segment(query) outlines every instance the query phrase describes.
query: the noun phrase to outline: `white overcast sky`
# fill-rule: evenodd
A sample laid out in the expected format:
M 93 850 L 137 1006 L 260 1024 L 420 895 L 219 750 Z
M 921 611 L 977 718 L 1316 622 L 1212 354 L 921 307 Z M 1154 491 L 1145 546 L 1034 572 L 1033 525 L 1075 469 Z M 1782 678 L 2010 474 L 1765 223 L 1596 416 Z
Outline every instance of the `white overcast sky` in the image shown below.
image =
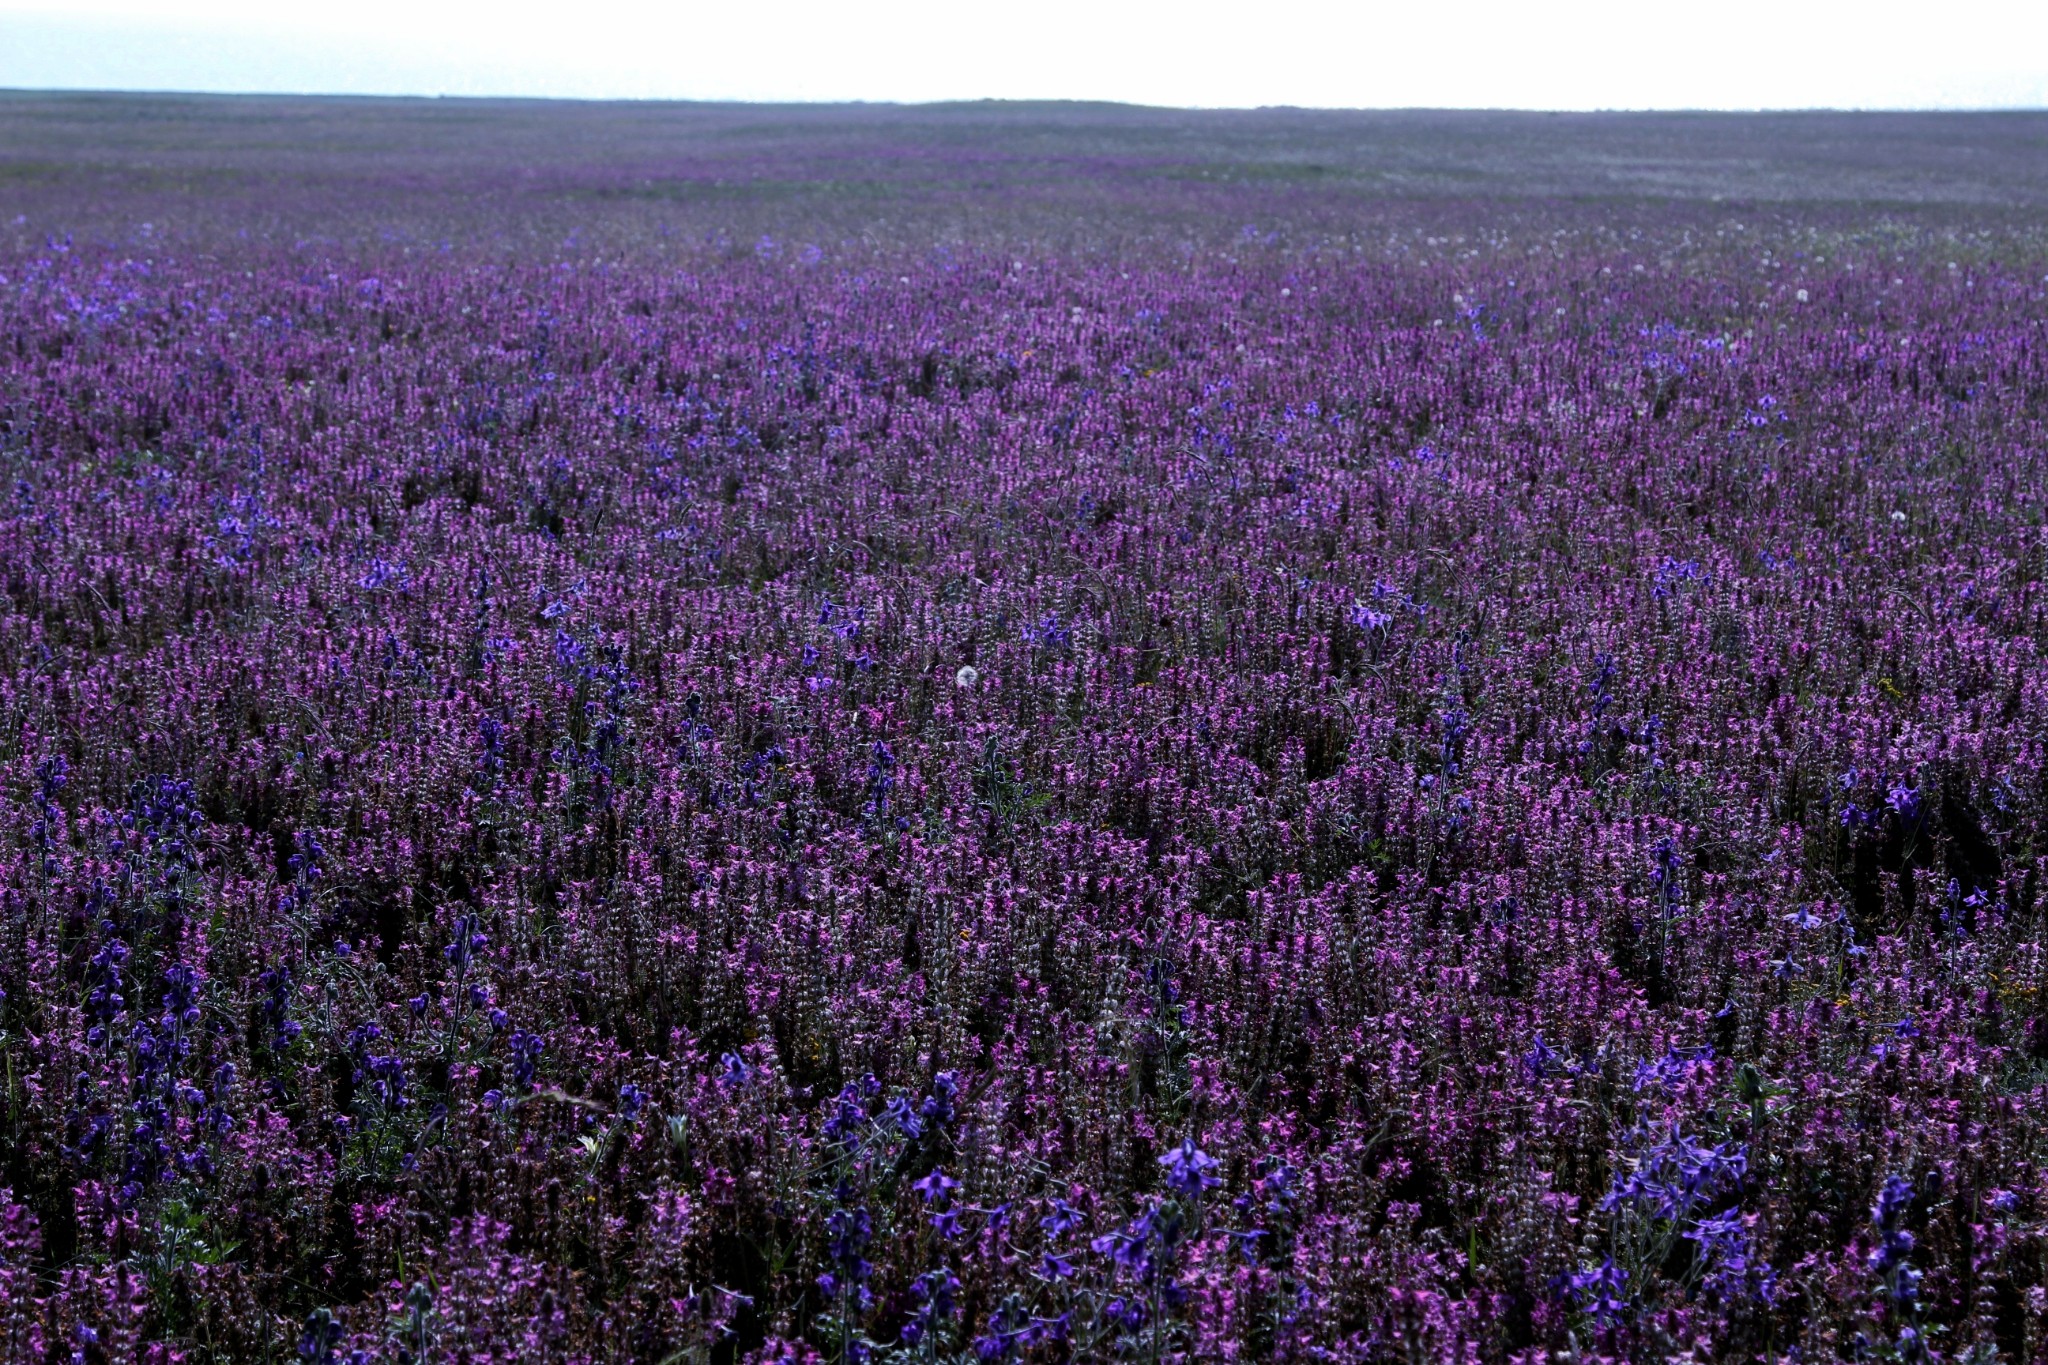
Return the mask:
M 700 99 L 918 101 L 967 98 L 1082 98 L 1184 106 L 1522 107 L 1545 108 L 2048 107 L 2048 0 L 1520 0 L 1035 0 L 1021 5 L 949 0 L 60 0 L 0 0 L 0 87 Z

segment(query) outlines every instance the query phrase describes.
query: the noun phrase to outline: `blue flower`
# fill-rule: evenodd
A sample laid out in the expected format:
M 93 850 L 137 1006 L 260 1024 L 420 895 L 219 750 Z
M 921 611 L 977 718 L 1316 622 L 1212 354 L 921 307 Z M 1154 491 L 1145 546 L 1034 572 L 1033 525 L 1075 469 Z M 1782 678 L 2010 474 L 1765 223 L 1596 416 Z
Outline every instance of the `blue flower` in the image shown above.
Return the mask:
M 1040 1220 L 1040 1226 L 1050 1238 L 1062 1236 L 1085 1221 L 1082 1214 L 1064 1199 L 1055 1198 L 1051 1203 L 1051 1212 Z
M 1351 624 L 1356 628 L 1369 633 L 1382 633 L 1390 629 L 1394 619 L 1392 614 L 1377 610 L 1360 603 L 1351 608 L 1348 618 Z
M 1220 1178 L 1212 1174 L 1219 1164 L 1215 1159 L 1202 1152 L 1190 1138 L 1183 1140 L 1182 1144 L 1159 1158 L 1160 1165 L 1165 1168 L 1167 1185 L 1181 1195 L 1193 1197 L 1221 1183 Z
M 953 1102 L 958 1090 L 957 1079 L 952 1071 L 942 1071 L 933 1077 L 932 1091 L 920 1105 L 920 1115 L 930 1123 L 940 1125 L 950 1122 L 953 1116 Z
M 857 1283 L 866 1279 L 872 1268 L 864 1258 L 864 1252 L 872 1240 L 873 1226 L 871 1216 L 864 1208 L 840 1208 L 833 1211 L 827 1220 L 828 1256 L 842 1282 Z
M 884 1123 L 902 1134 L 906 1139 L 914 1141 L 921 1136 L 924 1123 L 909 1101 L 900 1095 L 891 1099 L 885 1109 L 883 1116 Z
M 514 1082 L 523 1087 L 530 1086 L 535 1079 L 538 1059 L 544 1048 L 544 1041 L 538 1036 L 523 1032 L 514 1032 L 509 1040 L 513 1059 L 512 1073 Z
M 325 1306 L 313 1310 L 306 1320 L 305 1330 L 298 1347 L 299 1357 L 316 1365 L 330 1365 L 343 1334 L 343 1326 Z
M 1611 1211 L 1631 1204 L 1654 1219 L 1678 1221 L 1689 1217 L 1693 1210 L 1737 1188 L 1747 1173 L 1747 1151 L 1742 1144 L 1724 1144 L 1709 1148 L 1674 1130 L 1664 1141 L 1645 1151 L 1625 1174 L 1619 1175 L 1600 1207 Z
M 1871 1217 L 1874 1229 L 1882 1232 L 1895 1230 L 1915 1195 L 1911 1182 L 1898 1175 L 1888 1177 L 1872 1209 Z
M 910 1291 L 918 1306 L 910 1323 L 906 1324 L 903 1336 L 905 1344 L 914 1346 L 927 1337 L 938 1324 L 950 1320 L 956 1312 L 955 1298 L 961 1283 L 948 1269 L 942 1267 L 922 1273 L 911 1282 Z
M 947 1206 L 953 1191 L 959 1189 L 958 1182 L 945 1175 L 942 1169 L 934 1168 L 930 1173 L 913 1183 L 913 1188 L 920 1194 L 927 1205 L 936 1205 L 942 1208 Z
M 1682 1235 L 1698 1244 L 1702 1260 L 1725 1270 L 1738 1273 L 1746 1266 L 1748 1251 L 1747 1231 L 1739 1211 L 1730 1209 L 1719 1214 L 1700 1219 Z
M 1617 1267 L 1611 1258 L 1607 1258 L 1598 1268 L 1574 1274 L 1570 1277 L 1570 1287 L 1583 1309 L 1595 1319 L 1611 1321 L 1623 1315 L 1627 1308 L 1625 1296 L 1628 1273 Z

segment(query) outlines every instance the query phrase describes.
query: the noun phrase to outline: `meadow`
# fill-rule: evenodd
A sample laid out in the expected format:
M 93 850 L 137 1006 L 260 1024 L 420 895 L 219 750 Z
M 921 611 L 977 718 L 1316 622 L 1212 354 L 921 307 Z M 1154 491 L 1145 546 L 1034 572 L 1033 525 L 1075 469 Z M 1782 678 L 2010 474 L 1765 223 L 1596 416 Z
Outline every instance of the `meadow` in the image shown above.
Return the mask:
M 2048 115 L 1587 116 L 1162 112 L 1087 106 L 803 109 L 0 95 L 0 1361 L 601 1363 L 2034 1361 L 2048 1356 L 2048 667 Z

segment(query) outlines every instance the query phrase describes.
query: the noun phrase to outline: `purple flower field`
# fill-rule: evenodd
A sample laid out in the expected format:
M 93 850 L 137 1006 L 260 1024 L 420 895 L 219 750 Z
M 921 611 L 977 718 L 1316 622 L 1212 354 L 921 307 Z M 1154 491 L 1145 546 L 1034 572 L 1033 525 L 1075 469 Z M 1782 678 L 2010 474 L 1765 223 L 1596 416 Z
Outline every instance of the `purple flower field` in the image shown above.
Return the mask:
M 656 114 L 0 100 L 0 710 L 0 1359 L 12 1362 L 1331 1362 L 2037 1360 L 2048 1354 L 2048 667 L 2048 247 L 2042 124 L 1721 125 L 1133 116 L 690 113 L 684 151 L 664 151 Z M 1510 136 L 1549 150 L 1523 174 L 1484 150 Z

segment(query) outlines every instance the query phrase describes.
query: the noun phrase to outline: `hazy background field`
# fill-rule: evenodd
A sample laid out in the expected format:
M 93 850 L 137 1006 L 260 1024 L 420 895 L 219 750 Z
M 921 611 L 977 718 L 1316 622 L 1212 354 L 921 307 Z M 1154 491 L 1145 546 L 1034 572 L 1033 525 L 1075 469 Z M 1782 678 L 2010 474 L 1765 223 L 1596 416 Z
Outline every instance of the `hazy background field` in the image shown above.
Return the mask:
M 1073 245 L 1164 234 L 1201 239 L 1405 228 L 1720 222 L 1743 212 L 1837 226 L 1883 225 L 2031 235 L 2048 200 L 2048 113 L 1535 114 L 1431 112 L 1191 111 L 1085 104 L 820 105 L 816 106 L 0 93 L 0 232 L 84 231 L 123 237 L 148 220 L 152 233 L 393 239 L 556 249 L 567 240 L 597 249 L 727 232 L 751 250 L 757 234 L 802 233 L 906 244 L 996 237 Z

